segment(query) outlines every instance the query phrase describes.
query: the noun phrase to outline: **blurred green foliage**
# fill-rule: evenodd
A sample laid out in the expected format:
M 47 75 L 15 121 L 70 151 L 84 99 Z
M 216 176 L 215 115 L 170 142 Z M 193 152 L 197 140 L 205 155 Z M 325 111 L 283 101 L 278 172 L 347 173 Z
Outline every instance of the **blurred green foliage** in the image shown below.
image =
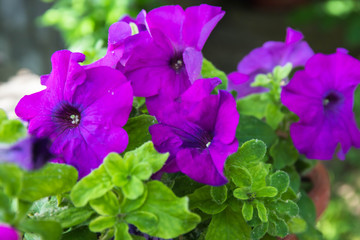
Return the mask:
M 314 1 L 310 4 L 298 9 L 292 14 L 290 18 L 291 22 L 297 25 L 301 25 L 303 24 L 307 25 L 314 24 L 321 30 L 326 32 L 331 31 L 335 29 L 340 29 L 343 33 L 343 41 L 346 47 L 351 50 L 360 49 L 360 36 L 359 32 L 360 26 L 360 1 L 356 0 L 327 0 L 325 1 Z
M 59 30 L 64 39 L 67 48 L 73 51 L 83 52 L 87 57 L 86 62 L 91 62 L 103 56 L 106 53 L 108 29 L 112 23 L 116 22 L 125 15 L 129 15 L 135 17 L 141 9 L 151 9 L 159 5 L 160 1 L 152 0 L 42 0 L 45 2 L 52 2 L 53 4 L 51 8 L 40 18 L 40 24 L 44 26 L 52 26 Z

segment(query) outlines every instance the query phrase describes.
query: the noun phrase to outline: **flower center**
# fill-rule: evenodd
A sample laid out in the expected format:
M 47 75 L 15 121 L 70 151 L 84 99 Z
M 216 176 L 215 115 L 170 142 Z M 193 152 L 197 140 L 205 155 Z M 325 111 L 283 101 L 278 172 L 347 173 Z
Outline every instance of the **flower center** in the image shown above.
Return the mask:
M 191 123 L 188 123 L 186 129 L 182 129 L 174 128 L 174 130 L 178 136 L 179 136 L 182 141 L 182 147 L 187 148 L 194 148 L 205 149 L 209 147 L 214 137 L 212 133 L 205 130 L 195 124 Z
M 176 55 L 170 60 L 170 64 L 172 68 L 173 69 L 178 73 L 183 68 L 184 64 L 182 56 L 182 54 L 178 55 Z
M 323 105 L 325 110 L 329 110 L 331 111 L 335 110 L 342 104 L 344 99 L 343 100 L 343 95 L 340 93 L 335 91 L 331 91 L 327 93 L 323 99 Z
M 66 129 L 73 128 L 77 127 L 80 123 L 81 119 L 81 115 L 78 109 L 75 107 L 67 103 L 62 103 L 53 113 L 52 118 L 56 125 L 61 129 Z

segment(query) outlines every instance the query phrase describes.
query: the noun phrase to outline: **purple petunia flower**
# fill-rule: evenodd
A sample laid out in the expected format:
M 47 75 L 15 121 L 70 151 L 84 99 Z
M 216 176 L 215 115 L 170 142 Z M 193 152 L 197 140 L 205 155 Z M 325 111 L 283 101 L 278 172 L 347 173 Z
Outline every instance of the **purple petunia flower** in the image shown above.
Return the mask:
M 288 85 L 283 88 L 280 101 L 292 111 L 299 116 L 300 121 L 291 125 L 290 129 L 290 133 L 295 146 L 299 152 L 305 154 L 308 158 L 326 160 L 331 160 L 338 144 L 341 143 L 341 148 L 340 155 L 345 154 L 351 146 L 360 147 L 360 132 L 356 125 L 355 118 L 352 110 L 353 106 L 353 98 L 356 87 L 360 82 L 360 62 L 342 51 L 329 55 L 317 54 L 308 60 L 304 70 L 296 72 Z
M 148 27 L 147 37 L 142 36 L 143 43 L 136 46 L 125 66 L 125 74 L 132 83 L 135 96 L 147 97 L 147 103 L 150 113 L 156 111 L 159 102 L 157 97 L 162 98 L 162 102 L 175 99 L 181 95 L 194 81 L 200 77 L 202 62 L 202 56 L 201 51 L 208 37 L 213 29 L 224 14 L 220 7 L 215 7 L 204 4 L 188 8 L 184 11 L 180 6 L 164 6 L 153 10 L 148 13 L 146 20 Z M 155 98 L 148 98 L 155 96 Z
M 80 178 L 87 175 L 91 170 L 97 168 L 102 162 L 104 157 L 111 152 L 123 152 L 128 144 L 128 137 L 123 127 L 127 121 L 132 105 L 132 89 L 130 83 L 119 71 L 106 67 L 96 67 L 89 69 L 85 69 L 77 63 L 83 61 L 85 56 L 79 53 L 72 53 L 66 50 L 62 50 L 54 53 L 52 57 L 52 72 L 47 78 L 45 84 L 47 88 L 42 91 L 22 98 L 15 109 L 16 114 L 24 120 L 29 121 L 29 132 L 39 137 L 49 137 L 53 142 L 51 149 L 55 154 L 61 155 L 66 163 L 74 166 L 78 169 Z
M 31 136 L 21 140 L 14 144 L 0 144 L 0 162 L 7 162 L 14 163 L 27 170 L 32 170 L 40 168 L 50 160 L 54 157 L 50 152 L 50 148 L 51 144 L 50 140 L 47 138 L 38 138 Z
M 100 66 L 107 66 L 121 70 L 128 59 L 129 55 L 132 51 L 133 48 L 137 46 L 140 42 L 138 41 L 143 37 L 132 35 L 132 29 L 130 24 L 134 24 L 139 32 L 147 31 L 146 15 L 146 11 L 142 10 L 134 20 L 130 16 L 126 16 L 119 21 L 111 25 L 109 29 L 108 38 L 108 46 L 106 55 L 102 58 L 95 62 L 84 67 L 89 68 Z
M 212 95 L 210 94 L 214 87 L 220 83 L 220 79 L 199 79 L 188 89 L 184 92 L 178 100 L 169 104 L 157 117 L 159 124 L 153 125 L 149 129 L 155 147 L 160 153 L 169 152 L 170 155 L 162 171 L 169 172 L 175 172 L 180 171 L 196 181 L 206 184 L 215 186 L 225 184 L 227 180 L 224 175 L 223 170 L 226 159 L 230 154 L 236 152 L 238 144 L 235 134 L 239 119 L 239 115 L 236 109 L 236 104 L 235 100 L 230 93 L 220 90 L 218 95 Z
M 0 240 L 19 240 L 20 238 L 20 237 L 18 233 L 15 229 L 8 225 L 0 223 Z
M 291 27 L 287 28 L 287 33 L 285 42 L 281 42 L 269 41 L 263 44 L 263 46 L 252 51 L 238 64 L 237 71 L 229 74 L 229 90 L 235 90 L 237 93 L 237 98 L 241 98 L 253 93 L 257 93 L 267 91 L 267 89 L 262 87 L 251 87 L 251 84 L 257 75 L 271 73 L 276 66 L 283 66 L 290 62 L 295 67 L 303 66 L 306 62 L 314 53 L 313 51 L 306 42 L 302 40 L 303 36 L 301 32 L 294 30 Z

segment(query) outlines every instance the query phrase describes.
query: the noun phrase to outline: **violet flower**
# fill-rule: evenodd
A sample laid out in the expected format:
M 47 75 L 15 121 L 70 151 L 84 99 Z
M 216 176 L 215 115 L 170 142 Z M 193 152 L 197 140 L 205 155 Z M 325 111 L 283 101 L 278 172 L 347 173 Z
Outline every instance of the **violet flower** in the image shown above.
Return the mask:
M 283 66 L 290 62 L 295 67 L 303 66 L 306 62 L 314 53 L 307 43 L 308 42 L 303 41 L 303 34 L 289 27 L 287 29 L 287 33 L 285 42 L 269 41 L 263 44 L 263 46 L 252 51 L 239 62 L 236 72 L 229 74 L 229 84 L 228 89 L 237 91 L 237 98 L 241 98 L 253 93 L 257 93 L 267 91 L 267 89 L 262 87 L 251 87 L 251 84 L 257 75 L 271 73 L 276 66 Z
M 8 162 L 16 164 L 21 167 L 27 170 L 33 170 L 41 168 L 45 164 L 54 157 L 50 152 L 50 148 L 51 144 L 50 140 L 47 138 L 38 138 L 31 136 L 21 140 L 14 144 L 0 144 L 0 162 Z
M 84 67 L 89 68 L 100 66 L 107 66 L 121 70 L 123 67 L 134 47 L 135 47 L 140 43 L 139 40 L 140 37 L 132 35 L 132 31 L 131 24 L 135 26 L 139 32 L 147 31 L 146 16 L 146 11 L 142 10 L 135 19 L 130 18 L 132 17 L 126 16 L 124 17 L 117 22 L 111 25 L 108 32 L 108 46 L 106 55 L 102 58 L 95 62 Z
M 19 240 L 20 238 L 19 234 L 18 233 L 15 229 L 8 225 L 1 223 L 0 224 L 0 240 Z
M 360 82 L 360 62 L 356 59 L 343 52 L 339 51 L 331 55 L 317 54 L 308 60 L 304 70 L 296 72 L 288 85 L 283 88 L 281 96 L 282 103 L 299 116 L 300 121 L 291 125 L 290 130 L 290 134 L 295 146 L 300 153 L 304 154 L 309 158 L 314 159 L 331 160 L 338 144 L 340 143 L 341 147 L 340 155 L 344 155 L 348 151 L 351 146 L 360 147 L 360 132 L 356 125 L 355 118 L 353 112 L 353 98 L 356 87 Z
M 173 100 L 180 96 L 194 81 L 200 77 L 202 64 L 202 55 L 201 51 L 209 35 L 224 14 L 220 7 L 215 7 L 204 4 L 197 6 L 189 7 L 184 11 L 179 5 L 171 6 L 164 6 L 153 10 L 148 13 L 146 20 L 149 30 L 146 37 L 142 36 L 143 43 L 136 46 L 125 66 L 125 74 L 132 83 L 134 91 L 134 95 L 147 98 L 147 105 L 150 113 L 154 113 L 161 103 Z M 163 99 L 160 103 L 158 97 Z M 155 96 L 155 98 L 148 98 Z
M 29 122 L 29 132 L 39 137 L 49 137 L 53 142 L 51 149 L 53 153 L 60 155 L 66 163 L 72 165 L 78 169 L 80 178 L 86 175 L 93 169 L 97 168 L 102 162 L 104 157 L 111 152 L 123 152 L 128 144 L 128 136 L 123 127 L 127 121 L 132 105 L 132 89 L 130 83 L 119 71 L 106 67 L 97 67 L 86 69 L 77 63 L 83 61 L 85 56 L 79 53 L 72 53 L 66 50 L 62 50 L 54 53 L 52 57 L 52 71 L 45 83 L 47 88 L 42 91 L 23 97 L 18 104 L 15 111 L 20 118 Z
M 235 100 L 230 93 L 220 90 L 218 95 L 212 95 L 210 94 L 214 87 L 220 83 L 220 79 L 198 79 L 190 88 L 185 91 L 177 101 L 171 103 L 165 107 L 157 117 L 159 124 L 152 125 L 149 129 L 155 147 L 160 153 L 169 152 L 170 156 L 162 170 L 166 172 L 176 172 L 180 171 L 196 181 L 206 184 L 215 186 L 225 184 L 227 180 L 224 175 L 223 170 L 226 159 L 232 153 L 237 152 L 238 144 L 235 134 L 239 119 L 239 115 L 236 109 L 236 104 Z

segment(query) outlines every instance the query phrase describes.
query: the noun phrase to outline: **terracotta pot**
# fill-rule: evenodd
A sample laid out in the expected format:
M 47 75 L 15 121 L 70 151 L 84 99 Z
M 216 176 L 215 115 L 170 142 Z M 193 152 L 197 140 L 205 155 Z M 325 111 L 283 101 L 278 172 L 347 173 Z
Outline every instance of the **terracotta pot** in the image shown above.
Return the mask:
M 313 183 L 313 187 L 312 189 L 308 194 L 309 196 L 313 201 L 316 208 L 316 214 L 318 220 L 319 218 L 326 208 L 330 199 L 330 180 L 328 174 L 328 173 L 325 167 L 322 163 L 318 163 L 314 168 L 307 176 L 311 181 Z M 285 240 L 298 240 L 296 236 L 294 235 L 289 235 L 282 239 Z

